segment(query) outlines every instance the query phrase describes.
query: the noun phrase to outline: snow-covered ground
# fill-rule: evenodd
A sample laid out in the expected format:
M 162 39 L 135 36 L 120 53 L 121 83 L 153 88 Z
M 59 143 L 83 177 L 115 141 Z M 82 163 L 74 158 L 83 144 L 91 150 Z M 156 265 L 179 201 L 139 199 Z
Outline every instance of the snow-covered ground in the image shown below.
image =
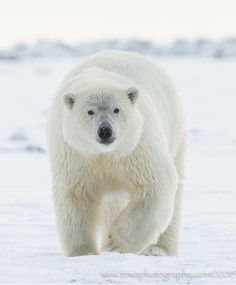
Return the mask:
M 45 122 L 47 110 L 57 87 L 63 76 L 79 59 L 28 60 L 15 62 L 0 62 L 0 244 L 0 282 L 22 282 L 113 283 L 134 283 L 139 282 L 162 283 L 174 283 L 201 284 L 210 283 L 236 284 L 236 278 L 236 117 L 235 113 L 236 99 L 236 60 L 184 59 L 163 57 L 155 60 L 172 75 L 185 104 L 189 131 L 189 140 L 186 170 L 186 187 L 183 211 L 182 248 L 180 257 L 150 257 L 127 254 L 104 253 L 99 256 L 90 256 L 67 258 L 62 256 L 55 230 L 50 188 L 51 188 L 49 165 L 45 149 Z

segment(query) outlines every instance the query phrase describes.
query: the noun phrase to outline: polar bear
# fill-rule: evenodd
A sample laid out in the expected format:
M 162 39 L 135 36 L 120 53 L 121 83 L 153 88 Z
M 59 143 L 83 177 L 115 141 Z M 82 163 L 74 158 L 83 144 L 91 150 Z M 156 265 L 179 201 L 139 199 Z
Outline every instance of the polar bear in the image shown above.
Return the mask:
M 106 51 L 91 56 L 83 61 L 65 77 L 57 92 L 48 116 L 47 137 L 53 184 L 53 195 L 57 228 L 63 251 L 66 256 L 75 256 L 92 254 L 97 255 L 102 250 L 149 255 L 178 255 L 184 155 L 186 132 L 181 102 L 168 76 L 150 60 L 141 55 L 132 52 Z M 98 238 L 99 233 L 102 241 L 99 247 Z

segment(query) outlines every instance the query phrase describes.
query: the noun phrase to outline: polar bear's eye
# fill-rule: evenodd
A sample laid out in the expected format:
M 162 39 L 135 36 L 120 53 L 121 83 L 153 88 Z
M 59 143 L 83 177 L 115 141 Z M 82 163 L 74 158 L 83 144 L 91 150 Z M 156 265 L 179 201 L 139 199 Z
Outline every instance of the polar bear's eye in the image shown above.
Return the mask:
M 94 115 L 94 111 L 90 110 L 88 111 L 88 115 Z
M 120 110 L 117 108 L 115 108 L 113 112 L 115 113 L 119 113 Z

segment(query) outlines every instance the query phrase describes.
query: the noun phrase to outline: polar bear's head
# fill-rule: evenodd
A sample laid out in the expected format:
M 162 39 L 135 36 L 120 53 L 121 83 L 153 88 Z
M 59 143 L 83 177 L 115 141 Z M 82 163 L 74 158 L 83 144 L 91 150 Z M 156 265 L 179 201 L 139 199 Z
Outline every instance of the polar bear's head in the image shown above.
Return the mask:
M 74 85 L 70 92 L 66 92 L 63 96 L 64 109 L 63 116 L 63 135 L 68 144 L 82 153 L 86 155 L 97 155 L 115 152 L 123 156 L 131 152 L 139 142 L 142 129 L 142 118 L 137 107 L 137 102 L 139 95 L 138 89 L 132 86 L 128 87 L 119 83 L 114 84 L 109 76 L 104 79 L 104 74 L 99 80 L 92 76 L 90 71 L 89 81 L 83 80 L 84 85 Z

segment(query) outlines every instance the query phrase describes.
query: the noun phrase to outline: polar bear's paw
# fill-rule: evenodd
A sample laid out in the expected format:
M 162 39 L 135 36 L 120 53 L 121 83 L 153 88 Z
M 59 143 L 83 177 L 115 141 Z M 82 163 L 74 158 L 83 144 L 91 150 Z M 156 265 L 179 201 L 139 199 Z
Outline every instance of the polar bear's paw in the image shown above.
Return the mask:
M 109 239 L 107 249 L 109 251 L 121 253 L 137 253 L 141 252 L 135 247 L 137 246 L 132 246 L 132 242 L 131 240 L 129 244 L 128 242 L 123 240 L 119 235 L 110 234 L 109 237 Z
M 68 257 L 80 256 L 87 255 L 99 255 L 99 251 L 98 250 L 95 246 L 91 245 L 85 245 L 79 248 L 76 247 L 70 250 L 66 250 L 64 251 L 64 255 Z
M 156 245 L 151 245 L 147 247 L 141 254 L 141 255 L 152 256 L 152 255 L 155 256 L 167 256 L 167 254 L 166 250 Z
M 112 235 L 109 235 L 109 240 L 107 248 L 108 250 L 109 251 L 121 253 L 127 253 L 132 251 L 132 250 L 128 248 L 128 246 L 123 243 L 119 240 L 118 242 L 118 240 L 113 238 Z

